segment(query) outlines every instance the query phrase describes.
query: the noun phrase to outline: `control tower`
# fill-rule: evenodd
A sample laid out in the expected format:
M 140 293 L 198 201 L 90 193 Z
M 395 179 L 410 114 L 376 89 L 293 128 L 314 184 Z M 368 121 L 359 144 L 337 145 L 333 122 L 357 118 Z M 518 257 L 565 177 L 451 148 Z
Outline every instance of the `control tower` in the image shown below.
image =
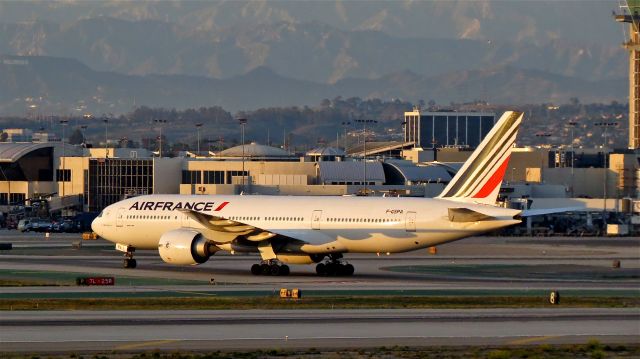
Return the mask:
M 640 148 L 640 64 L 640 37 L 639 33 L 640 25 L 640 0 L 619 0 L 619 12 L 614 14 L 615 20 L 621 23 L 626 23 L 625 28 L 625 41 L 623 45 L 629 52 L 629 141 L 628 148 L 636 150 Z

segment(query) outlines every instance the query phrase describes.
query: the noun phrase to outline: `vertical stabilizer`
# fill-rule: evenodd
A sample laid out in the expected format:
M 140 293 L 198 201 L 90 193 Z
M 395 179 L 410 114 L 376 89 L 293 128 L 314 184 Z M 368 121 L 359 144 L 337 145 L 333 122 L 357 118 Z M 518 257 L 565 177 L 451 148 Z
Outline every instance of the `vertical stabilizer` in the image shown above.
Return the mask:
M 437 198 L 494 205 L 505 173 L 508 167 L 509 160 L 519 127 L 523 117 L 523 112 L 507 111 L 502 116 L 443 191 Z

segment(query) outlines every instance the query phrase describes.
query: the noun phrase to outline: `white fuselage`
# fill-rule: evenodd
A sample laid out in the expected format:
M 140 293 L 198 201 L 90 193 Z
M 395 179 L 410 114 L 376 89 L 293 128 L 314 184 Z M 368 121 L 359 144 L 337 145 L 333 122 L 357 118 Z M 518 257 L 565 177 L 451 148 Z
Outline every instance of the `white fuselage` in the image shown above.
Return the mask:
M 205 214 L 239 222 L 301 241 L 293 250 L 301 253 L 316 254 L 339 252 L 377 253 L 410 251 L 452 241 L 519 223 L 521 221 L 513 218 L 521 211 L 491 206 L 440 199 L 388 197 L 337 197 L 225 195 L 149 195 L 127 199 L 108 206 L 92 225 L 93 230 L 107 240 L 141 249 L 156 249 L 163 233 L 180 228 L 190 228 L 200 232 L 224 250 L 242 251 L 247 247 L 236 246 L 225 238 L 209 238 L 217 236 L 181 211 L 185 208 Z M 495 218 L 489 221 L 461 222 L 450 222 L 448 215 L 449 208 L 467 208 Z

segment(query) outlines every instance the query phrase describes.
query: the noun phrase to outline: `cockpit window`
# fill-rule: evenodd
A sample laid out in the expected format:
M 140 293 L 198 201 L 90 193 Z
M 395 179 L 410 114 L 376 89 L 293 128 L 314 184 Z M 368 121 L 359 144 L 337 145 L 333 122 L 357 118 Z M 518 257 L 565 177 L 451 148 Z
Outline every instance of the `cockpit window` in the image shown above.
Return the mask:
M 98 215 L 97 217 L 102 217 L 103 213 L 102 210 Z

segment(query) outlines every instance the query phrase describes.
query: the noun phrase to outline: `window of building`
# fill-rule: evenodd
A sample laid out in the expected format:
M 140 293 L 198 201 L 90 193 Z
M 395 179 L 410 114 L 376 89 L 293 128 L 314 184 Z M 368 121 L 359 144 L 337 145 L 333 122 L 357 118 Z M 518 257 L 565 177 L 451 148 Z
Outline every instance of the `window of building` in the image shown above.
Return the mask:
M 10 196 L 10 204 L 23 204 L 26 198 L 25 194 L 21 193 L 11 193 Z
M 202 172 L 200 171 L 195 171 L 183 170 L 182 173 L 182 179 L 181 183 L 184 184 L 202 184 Z
M 8 203 L 8 193 L 0 193 L 0 205 L 7 205 Z
M 138 195 L 153 194 L 153 161 L 149 159 L 98 158 L 89 160 L 89 168 L 85 175 L 85 197 L 90 211 L 98 211 L 107 206 L 123 199 Z
M 70 182 L 71 180 L 71 170 L 69 169 L 56 169 L 56 180 L 59 182 Z
M 225 180 L 224 171 L 204 171 L 204 184 L 225 184 Z

